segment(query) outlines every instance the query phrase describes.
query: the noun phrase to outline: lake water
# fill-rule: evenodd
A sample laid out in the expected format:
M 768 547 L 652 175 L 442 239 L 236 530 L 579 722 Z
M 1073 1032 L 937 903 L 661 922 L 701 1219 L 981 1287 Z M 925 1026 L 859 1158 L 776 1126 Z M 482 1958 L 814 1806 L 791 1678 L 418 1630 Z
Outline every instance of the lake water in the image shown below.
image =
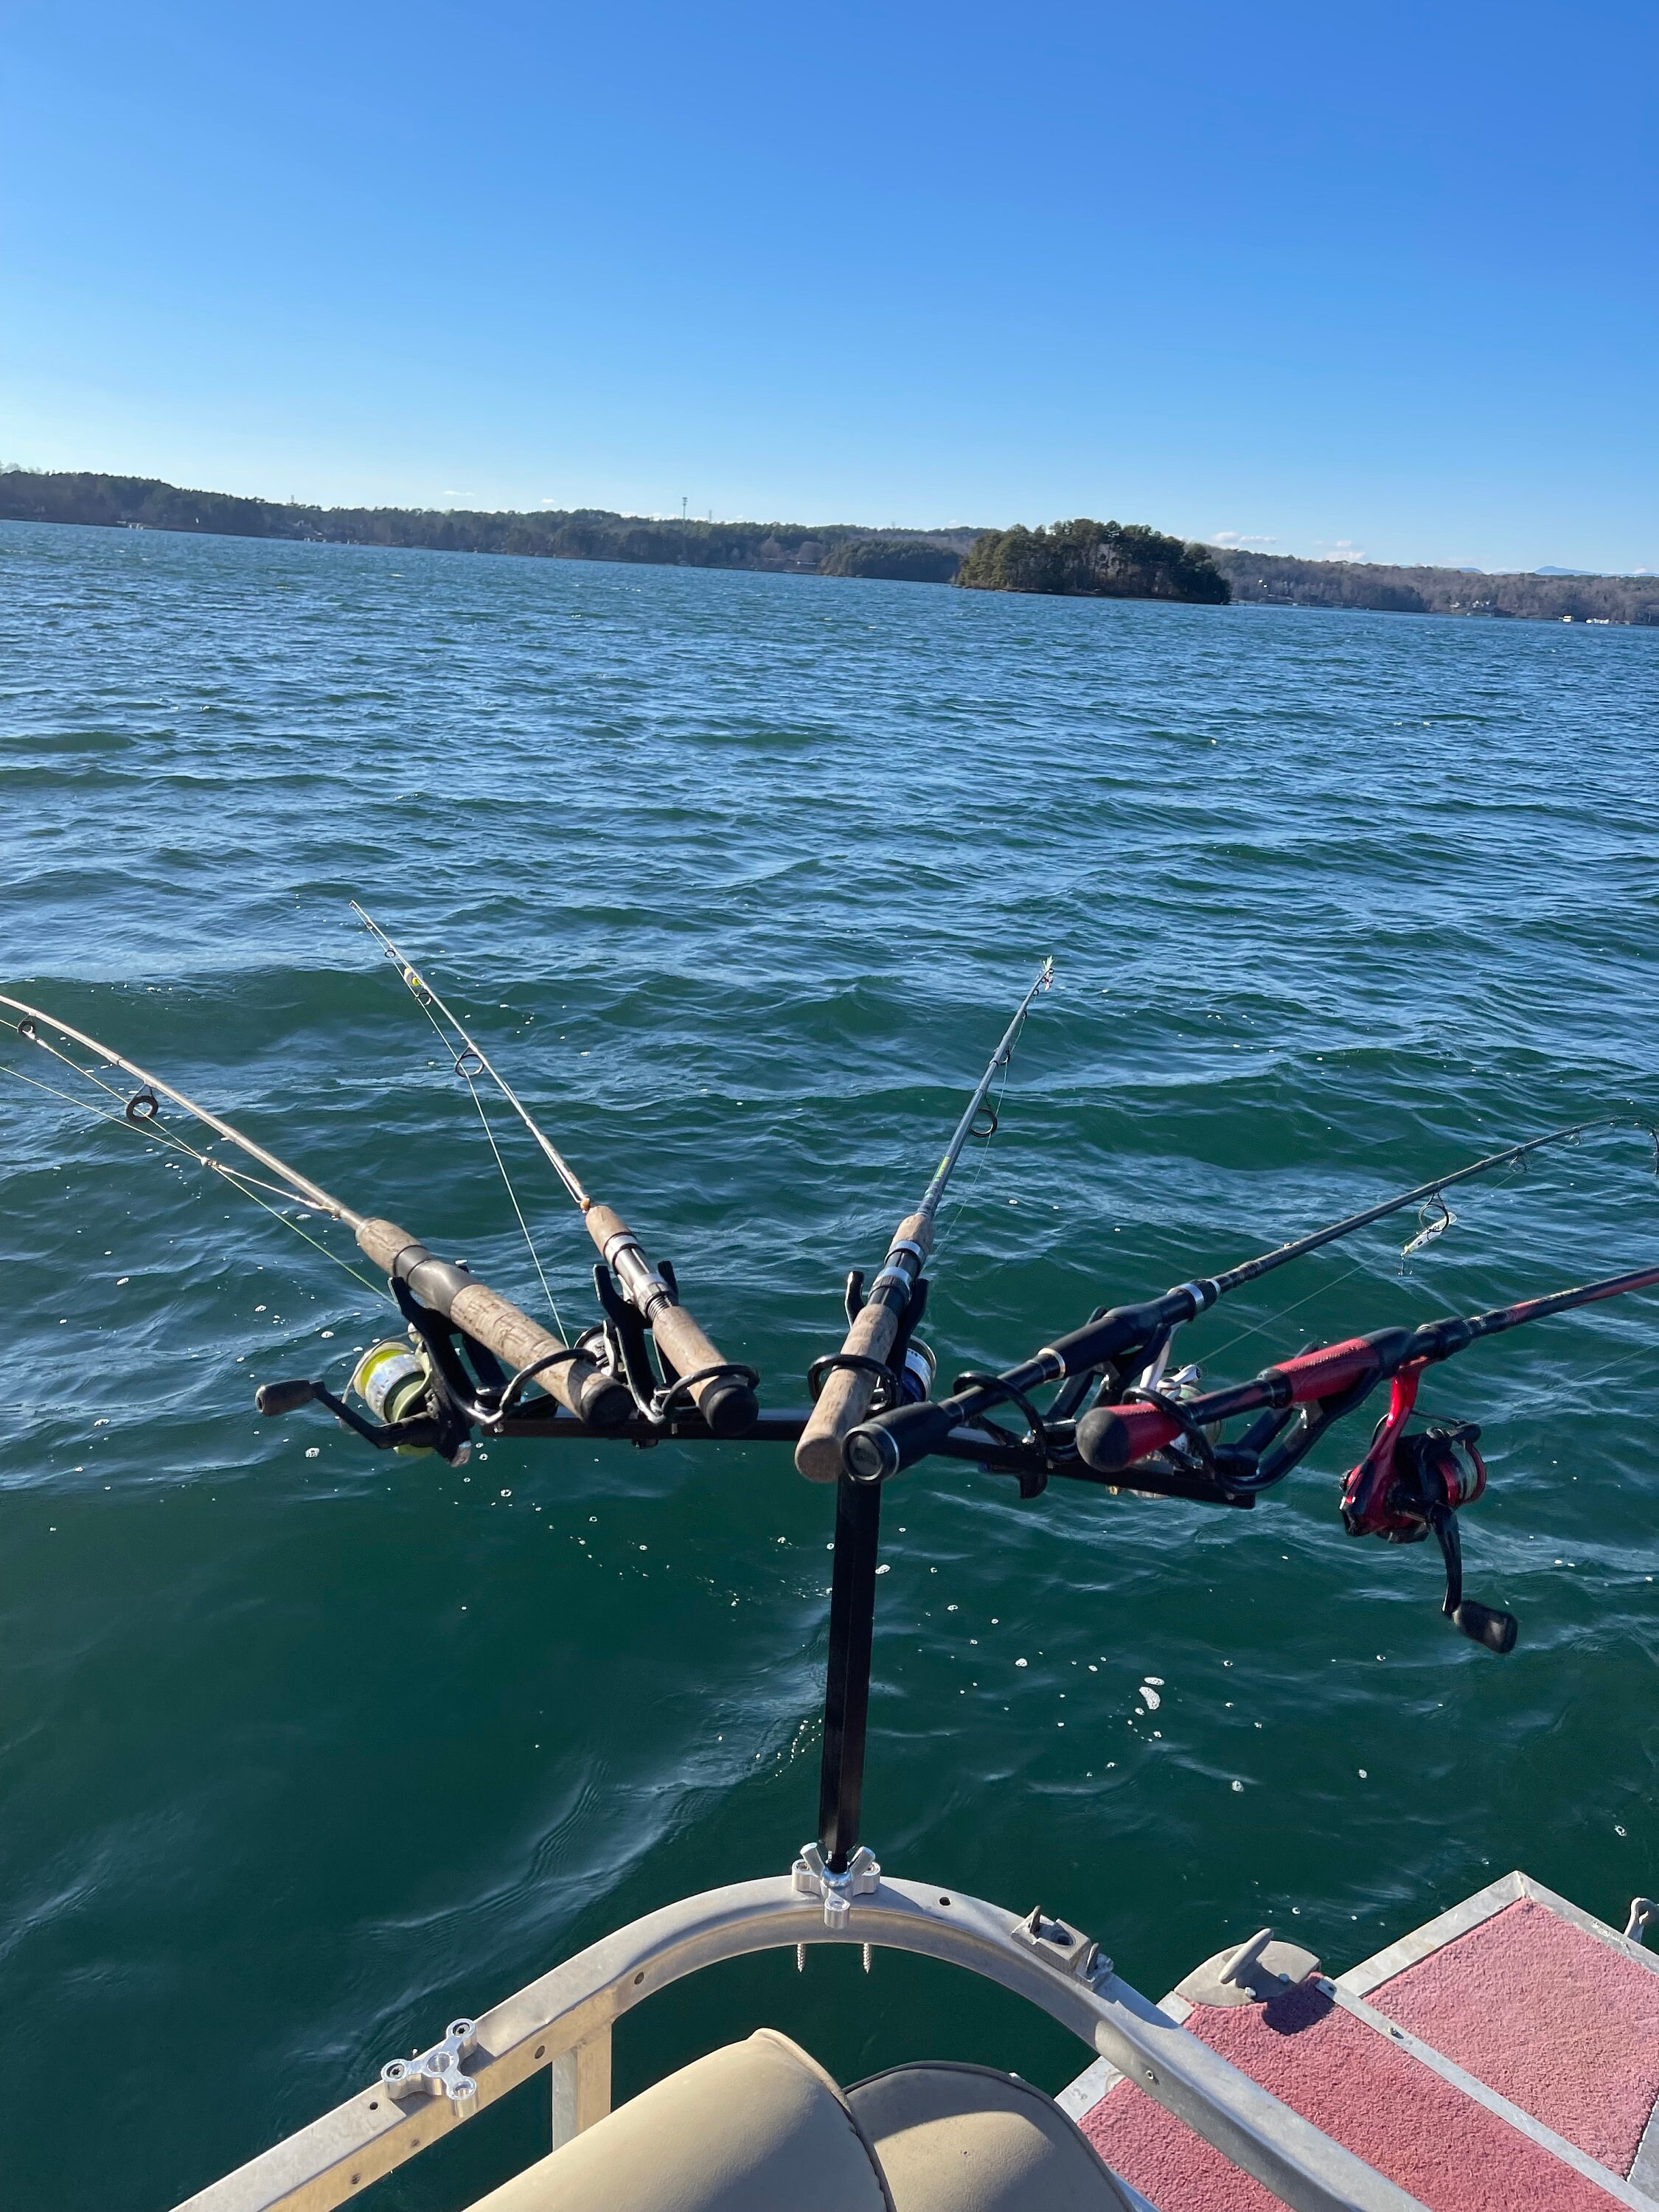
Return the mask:
M 927 587 L 452 556 L 0 525 L 0 943 L 7 988 L 46 1004 L 241 1122 L 362 1211 L 386 1212 L 528 1303 L 540 1294 L 470 1101 L 347 907 L 359 895 L 465 1012 L 593 1186 L 669 1257 L 710 1334 L 795 1404 L 809 1359 L 838 1342 L 841 1274 L 877 1262 L 1039 957 L 1057 960 L 1008 1082 L 1000 1129 L 948 1204 L 929 1327 L 944 1375 L 1020 1356 L 1094 1307 L 1218 1267 L 1498 1143 L 1623 1106 L 1658 1115 L 1659 634 L 1358 615 L 1002 599 Z M 783 1871 L 812 1827 L 832 1498 L 797 1479 L 786 1448 L 490 1448 L 465 1469 L 378 1459 L 319 1414 L 260 1422 L 251 1390 L 372 1341 L 388 1310 L 276 1221 L 118 1131 L 7 1082 L 0 1221 L 8 1291 L 0 1386 L 0 1945 L 16 2081 L 0 2125 L 0 2205 L 27 2212 L 167 2206 L 625 1918 L 717 1881 Z M 1521 1615 L 1521 1649 L 1499 1662 L 1445 1627 L 1435 1554 L 1346 1539 L 1334 1498 L 1368 1431 L 1361 1415 L 1249 1515 L 1056 1487 L 1023 1505 L 1007 1482 L 930 1462 L 888 1498 L 865 1832 L 887 1869 L 1079 1923 L 1153 1996 L 1223 1941 L 1273 1920 L 1340 1969 L 1517 1863 L 1607 1918 L 1659 1884 L 1659 1487 L 1655 1306 L 1636 1299 L 1484 1346 L 1431 1378 L 1425 1405 L 1483 1422 L 1493 1486 L 1466 1525 L 1471 1590 Z M 1547 1157 L 1527 1180 L 1466 1189 L 1455 1228 L 1402 1270 L 1395 1222 L 1231 1302 L 1189 1334 L 1215 1379 L 1354 1328 L 1489 1305 L 1653 1257 L 1659 1197 L 1644 1140 L 1632 1135 Z M 658 2000 L 618 2036 L 618 2088 L 770 2018 L 848 2081 L 908 2054 L 1004 2063 L 1057 2088 L 1085 2055 L 1053 2027 L 946 1972 L 877 1955 L 735 1966 Z M 380 2191 L 381 2205 L 449 2206 L 545 2140 L 540 2098 L 525 2094 Z M 573 1208 L 521 1142 L 508 1152 L 565 1322 L 583 1316 L 591 1250 Z

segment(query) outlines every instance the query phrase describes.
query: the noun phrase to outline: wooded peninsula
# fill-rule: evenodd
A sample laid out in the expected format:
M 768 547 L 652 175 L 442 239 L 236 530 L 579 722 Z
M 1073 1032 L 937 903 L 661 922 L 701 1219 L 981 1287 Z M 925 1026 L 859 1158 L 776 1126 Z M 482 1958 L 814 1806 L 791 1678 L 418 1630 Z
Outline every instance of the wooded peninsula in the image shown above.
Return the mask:
M 1238 602 L 1487 617 L 1659 625 L 1659 577 L 1488 574 L 1456 569 L 1306 560 L 1194 544 L 1142 526 L 1079 519 L 1042 529 L 879 530 L 850 524 L 721 523 L 629 516 L 599 509 L 519 513 L 325 507 L 183 489 L 157 480 L 82 471 L 49 471 L 0 470 L 0 520 L 131 528 L 461 553 L 603 561 L 939 584 L 1000 592 L 1169 599 L 1212 605 Z

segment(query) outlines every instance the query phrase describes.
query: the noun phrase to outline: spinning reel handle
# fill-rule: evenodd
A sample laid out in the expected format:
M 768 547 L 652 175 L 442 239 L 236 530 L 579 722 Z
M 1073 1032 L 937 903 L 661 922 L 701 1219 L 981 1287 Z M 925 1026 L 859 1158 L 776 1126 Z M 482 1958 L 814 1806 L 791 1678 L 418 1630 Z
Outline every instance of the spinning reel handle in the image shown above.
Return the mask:
M 1449 1614 L 1454 1625 L 1462 1633 L 1499 1656 L 1505 1656 L 1514 1650 L 1518 1638 L 1518 1621 L 1514 1614 L 1489 1607 L 1474 1599 L 1464 1599 Z
M 314 1401 L 315 1384 L 307 1378 L 263 1383 L 255 1391 L 256 1407 L 260 1414 L 268 1418 L 278 1417 L 296 1411 Z

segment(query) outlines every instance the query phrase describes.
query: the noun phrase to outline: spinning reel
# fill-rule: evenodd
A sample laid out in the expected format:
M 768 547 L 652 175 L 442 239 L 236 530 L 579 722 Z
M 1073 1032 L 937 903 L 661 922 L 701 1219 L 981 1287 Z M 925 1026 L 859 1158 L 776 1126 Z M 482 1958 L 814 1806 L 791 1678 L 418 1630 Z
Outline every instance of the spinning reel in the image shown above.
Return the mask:
M 1499 1656 L 1513 1650 L 1519 1630 L 1516 1618 L 1463 1595 L 1461 1534 L 1455 1515 L 1484 1494 L 1486 1469 L 1478 1449 L 1479 1428 L 1472 1423 L 1436 1424 L 1417 1433 L 1407 1432 L 1424 1361 L 1401 1369 L 1393 1378 L 1390 1407 L 1375 1430 L 1370 1450 L 1345 1480 L 1340 1509 L 1345 1527 L 1350 1535 L 1373 1535 L 1400 1545 L 1422 1541 L 1432 1531 L 1441 1549 L 1447 1580 L 1443 1611 L 1462 1633 Z

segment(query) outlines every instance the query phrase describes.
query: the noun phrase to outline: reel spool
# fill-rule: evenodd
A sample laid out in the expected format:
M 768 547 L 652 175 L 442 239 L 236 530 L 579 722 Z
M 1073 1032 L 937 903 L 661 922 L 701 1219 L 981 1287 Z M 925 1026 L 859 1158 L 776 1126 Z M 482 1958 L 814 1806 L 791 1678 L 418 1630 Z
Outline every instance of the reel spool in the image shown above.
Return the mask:
M 1346 1489 L 1342 1516 L 1349 1534 L 1375 1535 L 1394 1543 L 1416 1543 L 1428 1536 L 1437 1511 L 1455 1512 L 1480 1498 L 1488 1480 L 1485 1463 L 1477 1448 L 1480 1430 L 1472 1423 L 1433 1425 L 1425 1431 L 1395 1437 L 1385 1480 L 1374 1487 L 1364 1509 L 1351 1504 Z M 1352 1486 L 1360 1469 L 1348 1479 Z
M 421 1415 L 429 1410 L 430 1375 L 425 1360 L 407 1340 L 390 1339 L 374 1344 L 363 1353 L 351 1376 L 349 1386 L 378 1419 L 388 1425 Z M 395 1448 L 399 1456 L 428 1456 L 430 1447 L 400 1443 Z
M 937 1370 L 937 1358 L 930 1346 L 913 1337 L 905 1351 L 899 1378 L 899 1402 L 904 1404 L 921 1403 L 931 1396 Z

